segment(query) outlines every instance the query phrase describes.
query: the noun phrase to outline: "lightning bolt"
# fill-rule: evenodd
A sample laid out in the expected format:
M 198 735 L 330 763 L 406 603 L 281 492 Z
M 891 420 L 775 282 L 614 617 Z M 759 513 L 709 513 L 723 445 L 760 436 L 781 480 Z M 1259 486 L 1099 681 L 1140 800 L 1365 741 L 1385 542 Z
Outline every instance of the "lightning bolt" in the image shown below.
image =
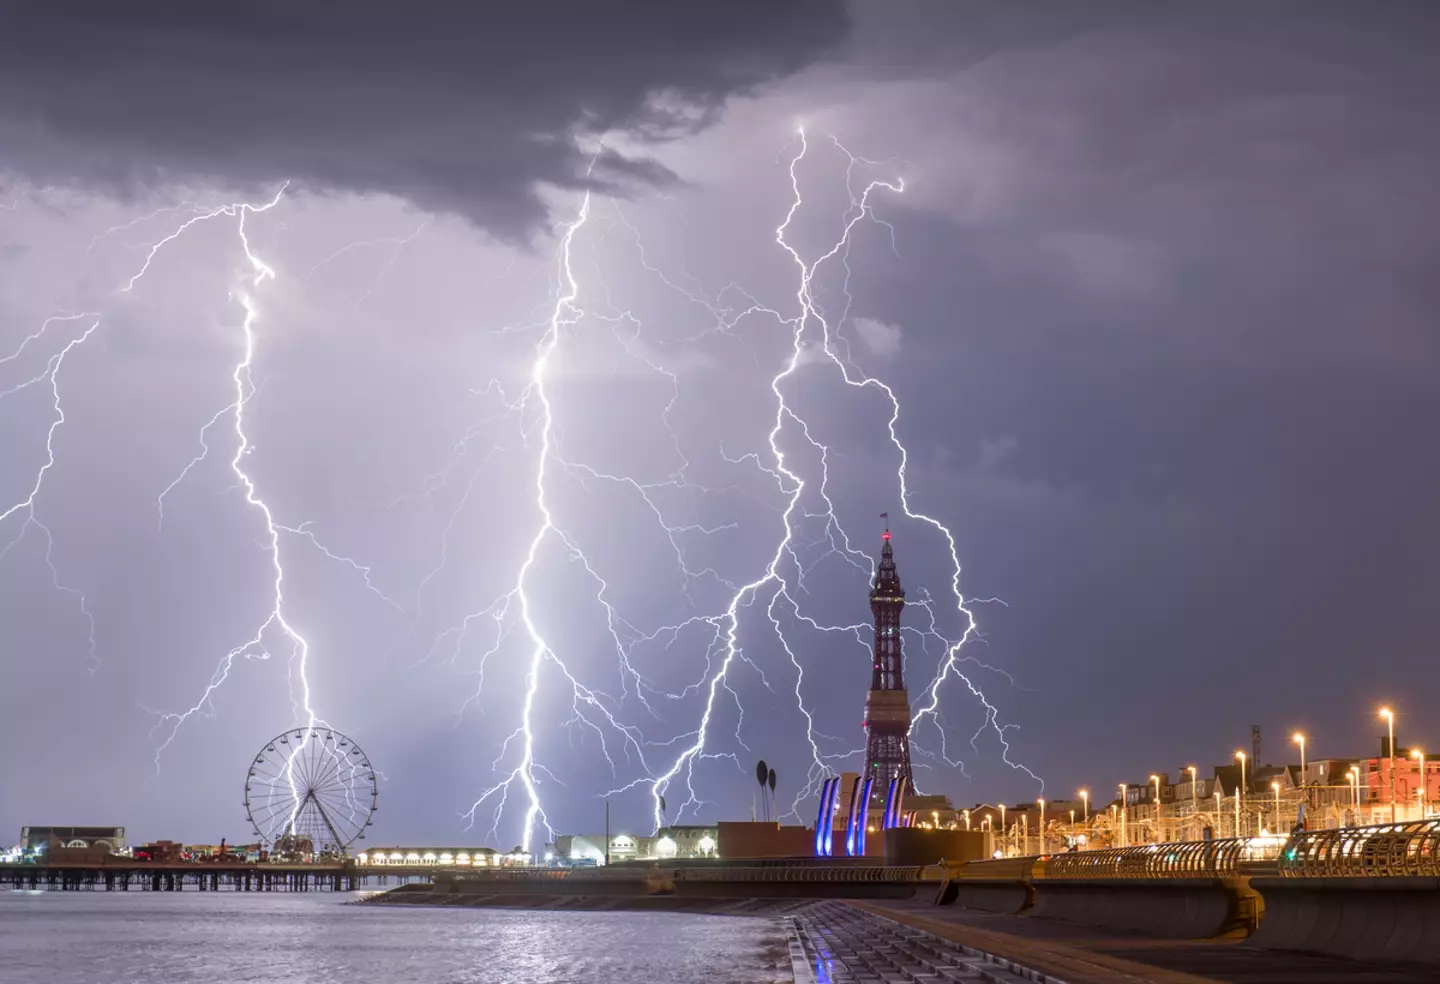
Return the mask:
M 733 282 L 712 295 L 695 278 L 661 270 L 620 204 L 588 191 L 571 218 L 555 228 L 552 289 L 535 323 L 499 328 L 494 333 L 534 339 L 527 374 L 517 387 L 492 379 L 474 388 L 486 411 L 454 444 L 448 464 L 425 480 L 416 498 L 430 499 L 463 468 L 471 471 L 441 533 L 438 560 L 416 587 L 413 604 L 400 605 L 376 585 L 371 567 L 322 543 L 312 521 L 282 521 L 251 477 L 248 409 L 254 397 L 260 299 L 276 272 L 252 248 L 246 221 L 279 206 L 285 186 L 268 201 L 208 207 L 185 201 L 99 233 L 91 245 L 161 218 L 173 224 L 164 236 L 139 247 L 141 258 L 119 293 L 135 293 L 159 256 L 198 223 L 233 219 L 245 267 L 234 294 L 244 313 L 228 392 L 196 435 L 195 453 L 156 497 L 157 528 L 164 533 L 167 503 L 225 445 L 235 488 L 259 527 L 270 567 L 265 608 L 248 637 L 219 657 L 199 697 L 185 710 L 154 712 L 155 764 L 193 717 L 214 715 L 213 699 L 240 661 L 286 659 L 293 716 L 309 730 L 322 724 L 311 695 L 311 647 L 292 620 L 283 548 L 300 541 L 362 580 L 367 591 L 420 624 L 427 594 L 450 564 L 452 532 L 495 455 L 526 453 L 532 465 L 526 484 L 535 507 L 522 558 L 501 589 L 435 638 L 422 662 L 449 648 L 452 664 L 467 655 L 472 634 L 488 637 L 472 668 L 476 689 L 458 708 L 457 722 L 486 695 L 486 668 L 513 643 L 524 650 L 516 721 L 498 746 L 491 777 L 462 816 L 473 826 L 488 809 L 493 837 L 516 803 L 522 850 L 531 851 L 538 833 L 554 834 L 541 794 L 559 779 L 543 757 L 552 727 L 596 741 L 618 784 L 604 795 L 648 794 L 656 826 L 703 806 L 697 766 L 723 759 L 744 774 L 736 748 L 745 750 L 746 717 L 736 673 L 749 672 L 781 700 L 793 703 L 804 726 L 810 761 L 793 810 L 825 775 L 864 750 L 821 730 L 806 693 L 810 681 L 795 632 L 852 638 L 859 651 L 868 651 L 870 623 L 830 624 L 810 612 L 807 579 L 822 563 L 840 562 L 869 579 L 876 565 L 842 525 L 831 492 L 832 448 L 821 420 L 795 401 L 801 373 L 826 373 L 888 408 L 887 435 L 897 460 L 894 476 L 903 515 L 945 545 L 948 587 L 936 599 L 920 588 L 910 605 L 926 615 L 903 630 L 934 658 L 936 670 L 914 701 L 912 736 L 936 735 L 940 751 L 916 753 L 964 770 L 965 762 L 950 753 L 942 710 L 958 685 L 981 705 L 982 722 L 969 741 L 978 754 L 981 736 L 993 733 L 1008 766 L 1039 779 L 1011 756 L 1010 729 L 970 668 L 1005 674 L 973 656 L 975 602 L 962 595 L 957 540 L 945 523 L 916 507 L 909 483 L 909 453 L 901 437 L 901 401 L 890 385 L 856 366 L 843 331 L 850 312 L 850 251 L 862 226 L 879 226 L 896 250 L 895 229 L 874 211 L 877 200 L 905 193 L 901 180 L 856 178 L 886 165 L 858 157 L 832 138 L 844 161 L 849 202 L 832 241 L 809 255 L 794 243 L 794 223 L 807 204 L 802 176 L 813 150 L 803 128 L 785 167 L 792 196 L 772 238 L 793 274 L 793 299 L 772 308 Z M 596 464 L 565 442 L 555 398 L 561 349 L 593 327 L 608 334 L 630 360 L 670 388 L 660 419 L 670 438 L 668 470 L 647 478 Z M 672 418 L 683 388 L 666 348 L 710 340 L 744 346 L 759 367 L 762 357 L 747 335 L 754 323 L 782 332 L 785 354 L 769 366 L 766 437 L 738 455 L 720 447 L 720 463 L 739 478 L 731 485 L 700 484 Z M 561 485 L 593 493 L 604 486 L 642 506 L 666 541 L 688 611 L 669 624 L 646 625 L 620 611 L 614 581 L 566 518 Z M 552 558 L 589 579 L 614 659 L 616 686 L 599 686 L 555 645 L 537 602 Z M 581 268 L 585 249 L 629 236 L 643 272 L 701 314 L 705 324 L 687 338 L 656 339 L 633 311 L 616 302 L 597 262 Z M 58 376 L 67 356 L 101 326 L 98 314 L 52 317 L 0 362 L 1 371 L 65 327 L 90 326 L 50 357 L 43 371 L 0 392 L 1 396 L 47 382 L 54 398 L 47 453 L 28 495 L 0 513 L 0 521 L 24 519 L 7 553 L 31 525 L 41 526 L 56 589 L 76 594 L 88 619 L 84 596 L 64 585 L 51 559 L 53 539 L 34 514 L 64 418 Z M 691 543 L 740 529 L 738 522 L 707 519 L 703 503 L 721 495 L 748 495 L 775 515 L 771 537 L 744 578 L 689 559 Z M 369 297 L 425 223 L 406 236 L 353 243 L 321 259 L 300 282 L 354 249 L 388 247 L 388 258 L 356 306 Z M 641 655 L 657 652 L 667 661 L 677 654 L 691 675 L 663 683 Z M 568 719 L 553 723 L 542 711 L 557 694 L 569 705 Z M 828 311 L 820 277 L 839 280 L 840 303 Z M 775 648 L 741 644 L 752 621 Z M 678 707 L 700 712 L 676 728 L 669 724 Z M 734 731 L 716 737 L 723 714 L 734 717 Z M 304 744 L 292 752 L 285 776 L 294 793 L 294 761 Z M 677 810 L 665 801 L 678 787 L 685 795 Z M 471 446 L 491 441 L 481 456 Z
M 157 507 L 162 523 L 164 498 L 195 468 L 207 459 L 210 449 L 205 437 L 208 430 L 228 414 L 232 422 L 234 452 L 228 464 L 247 505 L 259 516 L 264 530 L 265 548 L 272 572 L 268 610 L 250 637 L 223 655 L 197 702 L 182 712 L 157 712 L 152 736 L 164 735 L 154 750 L 156 766 L 182 726 L 196 714 L 213 711 L 212 696 L 226 681 L 237 659 L 269 659 L 272 635 L 289 648 L 289 664 L 298 684 L 298 693 L 292 690 L 295 717 L 305 720 L 306 734 L 320 721 L 313 706 L 309 672 L 310 645 L 287 618 L 281 545 L 281 531 L 300 532 L 304 527 L 286 527 L 278 522 L 243 463 L 254 447 L 246 430 L 245 411 L 256 390 L 253 373 L 257 342 L 256 324 L 259 314 L 254 293 L 276 274 L 254 251 L 245 226 L 248 216 L 266 212 L 279 204 L 286 190 L 284 185 L 270 201 L 262 204 L 232 203 L 195 215 L 149 248 L 141 268 L 121 289 L 129 294 L 144 277 L 158 253 L 195 224 L 223 216 L 235 218 L 237 237 L 250 271 L 236 296 L 245 314 L 241 326 L 242 352 L 232 371 L 233 399 L 201 428 L 199 440 L 202 450 L 157 497 Z M 293 784 L 293 759 L 303 748 L 303 743 L 292 751 L 286 774 Z
M 56 463 L 55 440 L 57 433 L 66 420 L 61 395 L 59 376 L 62 366 L 72 351 L 87 341 L 101 325 L 97 315 L 87 313 L 50 317 L 34 332 L 27 336 L 11 354 L 0 359 L 1 366 L 19 359 L 30 344 L 42 340 L 52 325 L 87 320 L 91 322 L 81 334 L 70 339 L 60 350 L 48 359 L 44 371 L 0 392 L 0 400 L 36 384 L 48 382 L 51 389 L 53 418 L 45 437 L 45 460 L 36 471 L 30 490 L 26 496 L 0 512 L 0 529 L 13 517 L 23 518 L 16 533 L 0 551 L 0 561 L 21 541 L 30 527 L 38 528 L 45 537 L 44 559 L 54 588 L 75 598 L 88 627 L 88 671 L 93 675 L 98 667 L 95 621 L 83 591 L 64 582 L 53 559 L 54 541 L 52 531 L 37 515 L 37 503 L 47 475 Z
M 812 762 L 795 806 L 837 764 L 864 751 L 820 730 L 805 697 L 805 667 L 790 639 L 787 623 L 819 632 L 849 634 L 868 652 L 870 624 L 826 625 L 805 612 L 805 575 L 826 558 L 837 558 L 870 578 L 876 563 L 847 535 L 830 494 L 830 448 L 789 396 L 802 366 L 828 367 L 851 389 L 877 393 L 889 406 L 887 435 L 899 459 L 895 475 L 904 516 L 938 533 L 950 557 L 948 619 L 959 618 L 960 634 L 952 639 L 941 630 L 939 604 L 922 589 L 912 605 L 926 612 L 925 624 L 904 628 L 928 650 L 933 642 L 940 650 L 936 672 L 917 698 L 911 731 L 933 723 L 941 743 L 940 753 L 918 752 L 964 770 L 964 762 L 950 756 L 939 712 L 949 683 L 958 679 L 983 706 L 983 719 L 971 745 L 988 729 L 999 741 L 1006 764 L 1038 779 L 1014 759 L 998 709 L 964 667 L 971 664 L 1003 674 L 964 651 L 976 634 L 973 605 L 962 593 L 955 535 L 939 519 L 915 509 L 908 479 L 909 453 L 900 436 L 901 402 L 889 384 L 856 368 L 837 329 L 849 317 L 849 253 L 857 227 L 866 221 L 886 229 L 895 248 L 894 228 L 874 213 L 873 200 L 879 193 L 902 194 L 905 186 L 896 180 L 852 181 L 857 168 L 879 166 L 832 142 L 846 158 L 850 203 L 836 240 L 810 259 L 791 243 L 791 225 L 805 204 L 800 173 L 811 147 L 803 129 L 787 168 L 793 198 L 773 238 L 795 268 L 794 314 L 783 314 L 731 283 L 714 299 L 658 269 L 648 258 L 638 232 L 617 204 L 610 203 L 615 222 L 607 227 L 588 193 L 573 220 L 561 228 L 555 260 L 559 286 L 540 336 L 525 392 L 501 411 L 532 422 L 521 427 L 536 443 L 533 490 L 539 522 L 511 588 L 448 631 L 457 652 L 473 625 L 490 620 L 495 632 L 479 663 L 480 684 L 470 702 L 480 700 L 486 664 L 517 630 L 526 638 L 528 655 L 519 724 L 505 739 L 492 766 L 498 778 L 478 795 L 465 816 L 472 825 L 488 803 L 494 837 L 513 793 L 524 802 L 520 844 L 529 852 L 538 826 L 552 833 L 542 802 L 541 785 L 557 778 L 538 759 L 536 705 L 547 668 L 559 671 L 555 684 L 573 694 L 574 722 L 596 735 L 613 772 L 617 767 L 606 737 L 618 735 L 642 774 L 601 794 L 609 797 L 647 788 L 657 828 L 666 821 L 666 795 L 679 785 L 686 794 L 676 816 L 702 806 L 695 769 L 702 760 L 739 758 L 711 747 L 721 697 L 736 700 L 735 744 L 743 749 L 744 708 L 731 681 L 738 664 L 753 668 L 769 688 L 764 671 L 739 642 L 746 612 L 760 608 L 793 672 L 795 704 L 803 719 Z M 789 332 L 788 354 L 769 382 L 774 408 L 763 451 L 722 457 L 732 465 L 757 469 L 780 494 L 778 534 L 762 566 L 749 581 L 731 582 L 710 567 L 695 568 L 686 561 L 682 540 L 688 534 L 711 535 L 736 524 L 674 521 L 659 499 L 665 493 L 718 491 L 689 481 L 689 466 L 668 419 L 679 395 L 679 377 L 644 349 L 642 327 L 632 312 L 616 306 L 598 273 L 584 293 L 597 292 L 605 303 L 582 306 L 575 260 L 582 232 L 598 224 L 604 241 L 616 224 L 634 236 L 642 270 L 707 314 L 710 325 L 684 343 L 715 333 L 742 340 L 738 328 L 747 318 L 766 318 Z M 649 482 L 573 460 L 562 450 L 548 378 L 558 349 L 588 319 L 609 329 L 626 352 L 672 385 L 672 396 L 662 415 L 681 464 L 663 481 Z M 610 483 L 640 498 L 669 541 L 688 601 L 690 584 L 707 578 L 729 592 L 720 609 L 645 631 L 621 616 L 607 598 L 608 583 L 554 510 L 551 483 L 563 473 L 583 485 Z M 544 547 L 551 540 L 596 581 L 625 691 L 617 697 L 587 687 L 549 645 L 529 596 Z M 705 671 L 677 693 L 653 685 L 632 660 L 637 646 L 663 642 L 667 651 L 686 634 L 704 655 Z M 653 703 L 699 695 L 704 705 L 694 726 L 667 740 L 649 738 L 619 715 L 619 704 L 631 694 L 652 714 Z M 817 296 L 816 277 L 830 265 L 843 272 L 843 308 L 829 316 Z M 817 474 L 797 462 L 798 448 L 814 456 Z M 473 427 L 457 447 L 453 468 L 479 429 Z M 493 379 L 483 392 L 504 392 Z M 651 769 L 659 750 L 666 765 Z
M 248 269 L 235 296 L 245 313 L 240 327 L 241 353 L 231 372 L 232 398 L 201 427 L 198 435 L 199 451 L 157 497 L 157 520 L 163 531 L 165 499 L 197 468 L 209 460 L 211 431 L 224 420 L 229 420 L 235 449 L 228 464 L 246 504 L 260 519 L 272 573 L 268 609 L 249 638 L 222 656 L 198 700 L 185 711 L 154 711 L 155 767 L 183 725 L 198 713 L 213 713 L 212 699 L 239 659 L 269 659 L 275 644 L 288 650 L 293 714 L 311 729 L 320 722 L 313 704 L 309 664 L 310 646 L 288 617 L 281 543 L 282 532 L 308 540 L 324 555 L 361 573 L 369 590 L 385 597 L 371 582 L 369 568 L 327 549 L 315 536 L 308 522 L 290 526 L 279 521 L 244 465 L 253 448 L 247 429 L 246 410 L 256 391 L 253 370 L 257 347 L 258 291 L 276 273 L 254 250 L 247 229 L 247 219 L 277 207 L 287 190 L 283 185 L 269 201 L 254 204 L 241 201 L 208 208 L 189 201 L 153 211 L 129 222 L 102 231 L 91 240 L 87 256 L 103 239 L 176 213 L 186 217 L 162 237 L 143 247 L 143 259 L 116 291 L 123 296 L 136 291 L 161 253 L 198 224 L 226 218 L 235 220 L 236 237 Z M 0 514 L 0 523 L 19 513 L 26 517 L 19 533 L 0 554 L 8 552 L 31 525 L 40 527 L 47 539 L 46 560 L 57 588 L 75 595 L 90 625 L 90 650 L 93 664 L 95 647 L 94 623 L 82 593 L 62 583 L 52 559 L 53 536 L 34 514 L 47 472 L 56 464 L 54 438 L 65 418 L 60 396 L 59 373 L 68 355 L 101 327 L 102 319 L 96 314 L 53 316 L 22 341 L 16 351 L 0 359 L 0 367 L 21 358 L 28 347 L 39 344 L 56 325 L 90 319 L 90 326 L 50 359 L 45 371 L 12 387 L 0 397 L 48 379 L 52 389 L 54 417 L 46 439 L 47 459 L 37 473 L 29 495 Z M 293 783 L 293 756 L 288 771 Z

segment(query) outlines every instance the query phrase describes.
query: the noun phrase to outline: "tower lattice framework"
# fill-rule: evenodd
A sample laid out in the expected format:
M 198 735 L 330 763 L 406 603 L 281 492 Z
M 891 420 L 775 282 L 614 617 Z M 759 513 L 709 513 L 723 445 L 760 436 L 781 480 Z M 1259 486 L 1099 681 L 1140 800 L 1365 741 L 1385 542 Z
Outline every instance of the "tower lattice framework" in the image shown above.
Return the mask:
M 865 775 L 873 779 L 876 793 L 883 796 L 892 779 L 900 777 L 905 794 L 913 793 L 913 786 L 908 736 L 911 724 L 910 704 L 904 682 L 901 628 L 900 622 L 905 597 L 894 558 L 888 525 L 883 537 L 883 547 L 870 594 L 870 603 L 874 619 L 874 636 L 872 683 L 867 701 L 865 726 L 867 735 Z

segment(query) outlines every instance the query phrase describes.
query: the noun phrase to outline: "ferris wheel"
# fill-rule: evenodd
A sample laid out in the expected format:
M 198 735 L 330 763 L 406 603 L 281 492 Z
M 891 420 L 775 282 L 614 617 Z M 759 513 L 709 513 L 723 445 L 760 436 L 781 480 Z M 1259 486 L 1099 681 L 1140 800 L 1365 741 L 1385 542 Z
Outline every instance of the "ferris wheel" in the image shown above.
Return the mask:
M 375 771 L 364 752 L 348 737 L 327 727 L 296 728 L 278 735 L 262 748 L 250 765 L 246 779 L 244 803 L 248 818 L 257 836 L 279 855 L 337 855 L 365 836 L 377 805 L 378 787 Z

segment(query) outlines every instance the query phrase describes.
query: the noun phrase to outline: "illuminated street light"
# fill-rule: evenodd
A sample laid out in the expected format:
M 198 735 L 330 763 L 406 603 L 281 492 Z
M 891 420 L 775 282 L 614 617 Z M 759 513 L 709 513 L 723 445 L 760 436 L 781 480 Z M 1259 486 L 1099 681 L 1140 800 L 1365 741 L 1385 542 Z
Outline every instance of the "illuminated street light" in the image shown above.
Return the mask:
M 1119 782 L 1120 798 L 1120 847 L 1128 846 L 1126 832 L 1126 827 L 1128 807 L 1128 784 Z
M 1275 826 L 1275 831 L 1278 835 L 1281 831 L 1281 784 L 1277 781 L 1272 781 L 1271 785 L 1274 792 L 1276 813 Z
M 1192 810 L 1197 821 L 1199 820 L 1198 797 L 1198 768 L 1192 765 L 1185 768 L 1190 773 L 1192 784 Z
M 971 821 L 970 810 L 966 809 L 963 812 L 965 827 L 967 831 L 971 831 Z
M 1390 791 L 1389 796 L 1391 808 L 1391 822 L 1395 823 L 1397 818 L 1396 801 L 1395 754 L 1394 735 L 1394 712 L 1388 707 L 1382 707 L 1379 711 L 1379 716 L 1387 720 L 1388 730 L 1388 749 L 1390 784 Z
M 1235 815 L 1235 836 L 1241 836 L 1241 815 L 1245 785 L 1245 776 L 1246 756 L 1244 752 L 1236 750 L 1235 756 L 1240 765 L 1240 781 L 1236 792 Z
M 1360 777 L 1358 767 L 1351 767 L 1346 774 L 1350 780 L 1354 788 L 1354 803 L 1357 813 L 1361 806 L 1359 781 Z
M 1039 849 L 1038 853 L 1043 855 L 1045 852 L 1045 825 L 1044 820 L 1045 800 L 1038 797 L 1037 801 L 1039 809 L 1039 824 L 1037 833 L 1038 835 Z
M 1088 806 L 1089 794 L 1087 789 L 1081 789 L 1078 794 L 1082 800 L 1083 821 L 1088 827 Z
M 1154 785 L 1155 791 L 1155 796 L 1154 803 L 1156 808 L 1155 815 L 1156 824 L 1155 825 L 1156 837 L 1159 838 L 1161 815 L 1162 808 L 1161 803 L 1161 792 L 1160 777 L 1155 774 L 1151 774 L 1150 779 Z
M 1307 804 L 1309 799 L 1308 794 L 1308 785 L 1306 755 L 1306 737 L 1303 733 L 1297 732 L 1292 737 L 1292 741 L 1298 744 L 1300 752 L 1300 785 L 1302 789 L 1306 790 L 1305 797 Z

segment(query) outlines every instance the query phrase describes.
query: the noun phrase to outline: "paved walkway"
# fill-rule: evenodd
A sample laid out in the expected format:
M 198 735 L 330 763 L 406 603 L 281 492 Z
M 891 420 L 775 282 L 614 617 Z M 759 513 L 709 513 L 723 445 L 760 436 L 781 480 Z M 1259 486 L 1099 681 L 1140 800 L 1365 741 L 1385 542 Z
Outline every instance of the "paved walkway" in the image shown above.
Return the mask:
M 789 918 L 791 964 L 796 984 L 1062 984 L 1010 961 L 977 953 L 941 937 L 915 929 L 837 901 L 815 902 Z
M 989 914 L 954 906 L 936 906 L 924 900 L 897 902 L 855 902 L 847 903 L 906 925 L 990 954 L 1006 957 L 1066 984 L 1426 984 L 1440 979 L 1435 968 L 1385 968 L 1328 958 L 1280 953 L 1243 946 L 1239 940 L 1198 941 L 1166 940 L 1023 916 Z

